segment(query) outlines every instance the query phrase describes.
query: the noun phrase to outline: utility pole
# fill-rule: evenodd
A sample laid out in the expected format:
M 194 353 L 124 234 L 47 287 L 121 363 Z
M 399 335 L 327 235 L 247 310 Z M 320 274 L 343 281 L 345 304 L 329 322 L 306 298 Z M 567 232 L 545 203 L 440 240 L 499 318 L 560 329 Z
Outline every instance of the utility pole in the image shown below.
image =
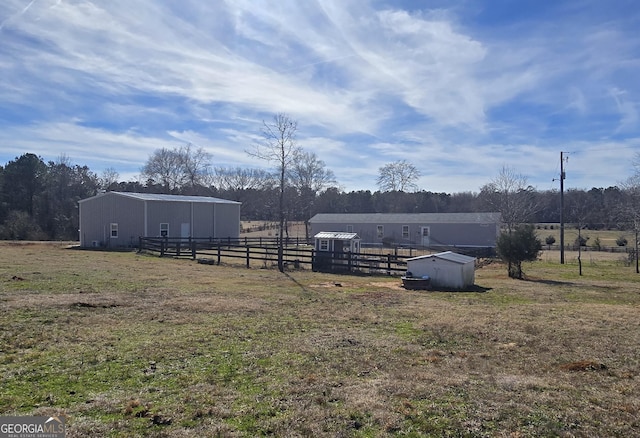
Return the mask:
M 565 263 L 564 244 L 564 181 L 565 177 L 564 166 L 564 158 L 562 150 L 560 153 L 560 263 L 563 264 Z

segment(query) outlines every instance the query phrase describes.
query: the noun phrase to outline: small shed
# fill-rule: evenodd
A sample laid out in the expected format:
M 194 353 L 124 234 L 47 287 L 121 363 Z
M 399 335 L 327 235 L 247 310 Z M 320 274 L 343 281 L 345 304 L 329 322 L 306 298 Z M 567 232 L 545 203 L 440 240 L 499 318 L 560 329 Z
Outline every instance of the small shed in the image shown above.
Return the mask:
M 415 257 L 407 259 L 407 276 L 410 272 L 413 277 L 421 277 L 428 276 L 431 281 L 431 286 L 435 288 L 462 289 L 473 286 L 475 281 L 475 259 L 476 258 L 448 251 L 440 253 Z
M 355 260 L 360 251 L 360 238 L 357 233 L 337 232 L 318 232 L 314 237 L 314 246 L 315 254 L 313 260 L 313 270 L 320 271 L 350 270 L 351 265 Z

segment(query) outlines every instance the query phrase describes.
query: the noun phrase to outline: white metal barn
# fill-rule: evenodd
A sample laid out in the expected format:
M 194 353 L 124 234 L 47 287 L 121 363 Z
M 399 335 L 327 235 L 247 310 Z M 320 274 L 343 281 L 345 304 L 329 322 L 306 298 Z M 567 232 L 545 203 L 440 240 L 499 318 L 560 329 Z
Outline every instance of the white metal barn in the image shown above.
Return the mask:
M 440 253 L 416 257 L 407 259 L 407 272 L 412 274 L 413 277 L 418 277 L 429 276 L 431 280 L 431 286 L 435 288 L 462 289 L 473 286 L 475 281 L 475 264 L 476 258 L 448 251 Z
M 114 248 L 136 246 L 139 237 L 196 238 L 238 238 L 240 229 L 240 211 L 241 203 L 212 197 L 122 192 L 107 192 L 79 201 L 80 235 L 80 247 L 98 246 Z

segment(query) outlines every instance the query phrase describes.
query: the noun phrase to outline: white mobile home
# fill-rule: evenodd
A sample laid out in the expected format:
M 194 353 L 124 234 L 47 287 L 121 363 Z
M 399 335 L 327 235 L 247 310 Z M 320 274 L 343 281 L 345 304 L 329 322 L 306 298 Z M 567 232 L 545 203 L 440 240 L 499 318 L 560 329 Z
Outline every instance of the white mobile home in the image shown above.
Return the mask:
M 210 197 L 120 192 L 107 192 L 79 201 L 80 233 L 80 247 L 126 247 L 137 246 L 139 237 L 200 238 L 238 238 L 240 231 L 240 203 L 233 201 Z
M 409 245 L 429 247 L 444 247 L 448 246 L 486 248 L 494 248 L 500 231 L 501 214 L 495 213 L 401 213 L 394 214 L 380 213 L 346 214 L 317 214 L 310 219 L 312 235 L 324 231 L 347 232 L 359 234 L 363 245 L 372 244 Z
M 464 289 L 473 286 L 475 281 L 475 258 L 447 251 L 440 253 L 416 257 L 407 259 L 407 276 L 418 277 L 428 276 L 432 287 L 436 288 L 459 289 Z

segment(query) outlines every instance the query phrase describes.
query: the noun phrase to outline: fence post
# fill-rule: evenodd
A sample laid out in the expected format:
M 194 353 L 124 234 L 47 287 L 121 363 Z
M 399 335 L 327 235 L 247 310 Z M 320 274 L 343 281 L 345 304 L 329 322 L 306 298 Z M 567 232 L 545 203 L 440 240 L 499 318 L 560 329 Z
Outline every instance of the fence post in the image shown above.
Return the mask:
M 392 256 L 391 254 L 387 254 L 387 275 L 391 275 L 391 260 Z
M 246 246 L 246 268 L 249 269 L 250 267 L 250 247 L 248 246 Z
M 219 266 L 221 262 L 221 246 L 220 242 L 218 242 L 217 247 L 217 265 Z
M 165 244 L 164 240 L 161 240 L 160 243 L 160 257 L 163 257 L 165 253 Z
M 190 236 L 191 244 L 191 252 L 192 260 L 195 260 L 196 258 L 196 241 L 191 239 L 191 237 Z
M 138 250 L 139 252 L 143 251 L 143 240 L 142 236 L 139 236 L 139 243 Z

